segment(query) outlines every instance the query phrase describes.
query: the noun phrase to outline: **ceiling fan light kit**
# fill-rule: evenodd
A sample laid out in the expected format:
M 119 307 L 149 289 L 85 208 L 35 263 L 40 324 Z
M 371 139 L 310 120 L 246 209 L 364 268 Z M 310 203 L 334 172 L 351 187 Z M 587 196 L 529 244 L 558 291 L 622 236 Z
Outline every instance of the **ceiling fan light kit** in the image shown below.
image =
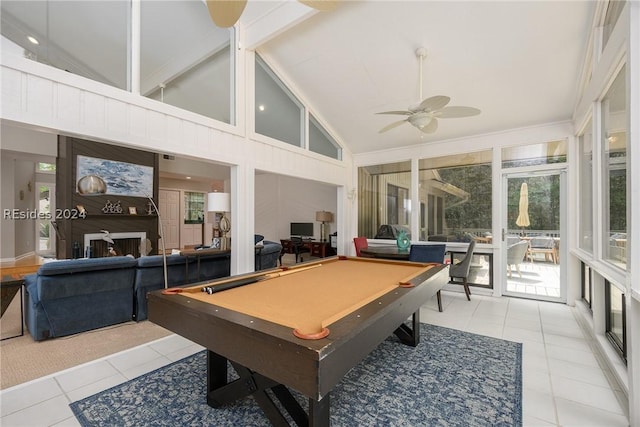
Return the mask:
M 401 111 L 388 111 L 376 113 L 377 114 L 405 115 L 407 118 L 390 124 L 381 129 L 378 133 L 383 133 L 396 127 L 406 122 L 409 123 L 424 133 L 434 133 L 438 128 L 438 118 L 457 118 L 474 116 L 482 113 L 479 109 L 471 107 L 461 106 L 447 106 L 450 101 L 450 97 L 442 95 L 436 95 L 423 100 L 417 105 Z M 422 64 L 424 59 L 427 55 L 427 50 L 423 47 L 419 47 L 415 52 L 419 62 L 419 99 L 422 99 L 422 93 L 423 73 Z

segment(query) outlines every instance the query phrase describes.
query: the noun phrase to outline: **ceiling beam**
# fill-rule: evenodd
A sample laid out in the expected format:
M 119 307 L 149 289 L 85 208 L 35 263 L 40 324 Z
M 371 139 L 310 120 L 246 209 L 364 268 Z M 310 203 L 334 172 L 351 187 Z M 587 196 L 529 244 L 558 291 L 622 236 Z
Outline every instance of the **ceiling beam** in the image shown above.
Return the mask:
M 243 23 L 241 17 L 241 47 L 248 50 L 255 50 L 256 48 L 319 12 L 296 1 L 282 1 L 255 20 L 251 22 Z

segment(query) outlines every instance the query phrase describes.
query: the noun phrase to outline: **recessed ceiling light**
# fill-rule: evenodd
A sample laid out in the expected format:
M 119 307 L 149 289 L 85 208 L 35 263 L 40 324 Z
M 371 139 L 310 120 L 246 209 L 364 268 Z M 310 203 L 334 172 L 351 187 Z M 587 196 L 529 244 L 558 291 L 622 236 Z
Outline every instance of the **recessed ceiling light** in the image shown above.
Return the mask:
M 39 45 L 39 41 L 34 37 L 32 36 L 28 36 L 27 38 L 31 43 L 35 45 Z
M 259 105 L 258 107 L 259 111 L 263 111 L 265 110 L 265 106 L 263 105 Z

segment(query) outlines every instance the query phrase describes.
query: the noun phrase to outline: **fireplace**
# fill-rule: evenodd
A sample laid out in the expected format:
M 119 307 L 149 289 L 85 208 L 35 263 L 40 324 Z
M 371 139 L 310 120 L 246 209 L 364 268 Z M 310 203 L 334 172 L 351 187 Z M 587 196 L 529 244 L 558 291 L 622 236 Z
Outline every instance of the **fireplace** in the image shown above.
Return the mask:
M 113 240 L 113 244 L 104 240 L 106 233 L 96 233 L 84 234 L 84 245 L 85 255 L 94 258 L 113 256 L 131 255 L 136 258 L 146 255 L 146 253 L 141 253 L 140 248 L 142 242 L 146 242 L 146 232 L 122 232 L 120 233 L 108 233 L 108 236 Z M 86 253 L 88 248 L 90 248 L 90 255 Z

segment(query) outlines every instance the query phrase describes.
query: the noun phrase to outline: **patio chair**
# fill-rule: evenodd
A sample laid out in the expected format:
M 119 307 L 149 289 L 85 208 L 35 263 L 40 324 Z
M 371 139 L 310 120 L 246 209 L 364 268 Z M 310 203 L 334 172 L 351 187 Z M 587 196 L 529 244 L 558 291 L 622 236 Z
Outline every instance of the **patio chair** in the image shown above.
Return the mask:
M 529 247 L 529 241 L 523 240 L 512 245 L 507 248 L 507 262 L 508 276 L 511 277 L 512 275 L 512 270 L 511 268 L 514 264 L 521 278 L 522 276 L 520 269 L 520 265 L 524 260 L 526 254 Z

